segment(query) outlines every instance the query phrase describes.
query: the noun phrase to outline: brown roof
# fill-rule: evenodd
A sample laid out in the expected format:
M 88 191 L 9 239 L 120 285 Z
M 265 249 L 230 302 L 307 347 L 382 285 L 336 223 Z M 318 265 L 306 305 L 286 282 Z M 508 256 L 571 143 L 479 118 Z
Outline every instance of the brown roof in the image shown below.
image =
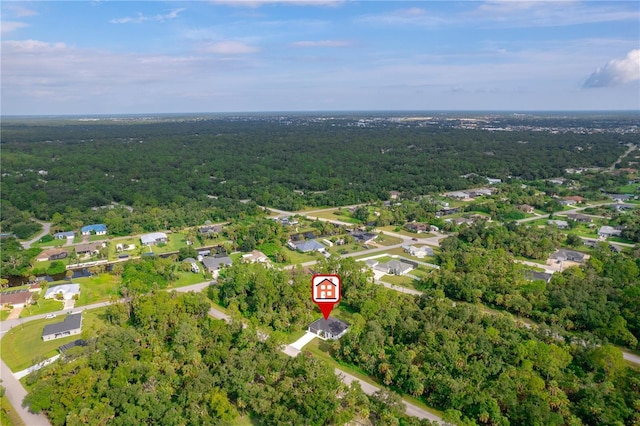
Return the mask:
M 36 258 L 37 259 L 43 259 L 47 260 L 52 256 L 63 253 L 67 254 L 67 251 L 62 249 L 57 249 L 53 248 L 55 249 L 48 249 L 41 252 Z
M 7 293 L 0 293 L 0 304 L 12 304 L 25 303 L 32 298 L 32 293 L 26 290 L 24 291 L 13 292 Z
M 584 198 L 580 196 L 567 196 L 562 198 L 565 200 L 570 200 L 578 202 L 580 202 L 584 201 Z
M 75 246 L 76 253 L 79 253 L 93 251 L 98 251 L 102 248 L 104 247 L 102 243 L 89 243 L 85 244 L 80 244 Z

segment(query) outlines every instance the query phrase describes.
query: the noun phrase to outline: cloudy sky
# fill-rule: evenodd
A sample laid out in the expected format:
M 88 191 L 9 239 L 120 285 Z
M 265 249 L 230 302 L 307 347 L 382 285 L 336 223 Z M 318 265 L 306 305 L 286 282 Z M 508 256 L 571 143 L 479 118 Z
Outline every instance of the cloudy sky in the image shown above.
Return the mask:
M 214 1 L 191 2 L 129 1 L 1 1 L 1 113 L 9 115 L 192 112 L 380 110 L 601 110 L 640 109 L 640 3 L 636 1 L 462 1 L 284 1 L 274 0 Z

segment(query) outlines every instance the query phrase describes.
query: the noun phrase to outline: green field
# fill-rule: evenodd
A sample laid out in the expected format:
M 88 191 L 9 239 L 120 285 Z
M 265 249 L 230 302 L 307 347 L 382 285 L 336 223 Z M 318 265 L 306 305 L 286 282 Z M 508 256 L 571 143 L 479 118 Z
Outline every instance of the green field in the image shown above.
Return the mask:
M 202 271 L 205 267 L 201 266 L 201 273 L 194 273 L 190 271 L 186 272 L 182 271 L 176 271 L 175 274 L 178 278 L 172 283 L 167 288 L 174 288 L 187 286 L 203 282 L 207 280 L 203 274 Z
M 0 310 L 0 321 L 2 321 L 6 319 L 9 315 L 10 314 L 10 310 L 5 309 L 1 309 L 3 310 Z
M 34 359 L 46 359 L 54 356 L 58 353 L 57 348 L 62 345 L 81 338 L 87 334 L 91 336 L 105 326 L 99 316 L 105 310 L 104 308 L 83 312 L 82 334 L 44 342 L 42 339 L 42 333 L 45 325 L 64 321 L 62 314 L 52 319 L 43 319 L 31 321 L 14 327 L 4 336 L 0 344 L 2 359 L 13 372 L 20 371 L 29 367 L 34 364 Z
M 383 246 L 388 246 L 400 244 L 404 241 L 401 238 L 389 235 L 384 235 L 380 234 L 376 239 L 375 242 Z
M 415 279 L 405 276 L 390 275 L 386 275 L 381 278 L 381 281 L 398 286 L 415 289 Z M 412 273 L 412 271 L 408 273 Z
M 24 307 L 20 315 L 20 318 L 24 318 L 29 316 L 43 314 L 62 310 L 64 306 L 63 302 L 51 299 L 46 300 L 42 298 L 44 294 L 44 288 L 41 292 L 41 300 L 36 304 Z
M 74 279 L 74 283 L 80 284 L 80 294 L 75 306 L 82 306 L 98 302 L 109 301 L 110 299 L 119 295 L 118 289 L 121 281 L 120 277 L 112 275 L 107 273 L 103 273 L 89 277 Z

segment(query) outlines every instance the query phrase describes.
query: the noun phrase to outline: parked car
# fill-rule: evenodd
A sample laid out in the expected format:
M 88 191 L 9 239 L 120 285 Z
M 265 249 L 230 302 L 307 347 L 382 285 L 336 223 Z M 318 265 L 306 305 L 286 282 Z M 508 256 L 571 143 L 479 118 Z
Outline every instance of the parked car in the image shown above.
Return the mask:
M 56 317 L 56 314 L 48 314 L 44 317 L 47 319 L 51 319 Z

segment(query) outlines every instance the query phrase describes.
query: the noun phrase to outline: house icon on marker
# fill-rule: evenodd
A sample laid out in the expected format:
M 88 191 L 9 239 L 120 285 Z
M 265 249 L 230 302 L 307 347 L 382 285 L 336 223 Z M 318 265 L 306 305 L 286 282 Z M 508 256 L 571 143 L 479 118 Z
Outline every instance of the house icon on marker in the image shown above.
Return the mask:
M 338 298 L 336 293 L 337 285 L 329 279 L 325 278 L 325 279 L 315 285 L 315 299 L 317 300 L 324 299 L 328 299 L 333 300 Z

